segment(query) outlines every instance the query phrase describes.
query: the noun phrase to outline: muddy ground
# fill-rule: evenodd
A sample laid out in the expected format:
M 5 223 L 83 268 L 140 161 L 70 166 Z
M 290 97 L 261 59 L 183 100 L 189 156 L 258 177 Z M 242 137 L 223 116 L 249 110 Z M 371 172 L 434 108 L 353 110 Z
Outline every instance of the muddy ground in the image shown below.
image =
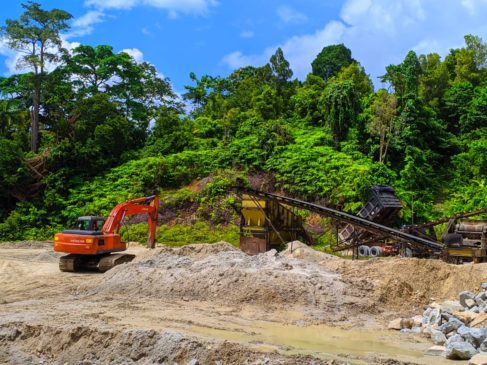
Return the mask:
M 0 364 L 230 364 L 445 364 L 454 362 L 423 355 L 431 343 L 418 335 L 407 335 L 385 330 L 386 324 L 392 318 L 421 313 L 423 306 L 431 302 L 454 298 L 461 290 L 476 290 L 487 277 L 487 264 L 454 266 L 439 261 L 397 258 L 374 259 L 366 261 L 349 261 L 315 251 L 297 242 L 281 253 L 272 252 L 250 257 L 228 244 L 192 245 L 179 248 L 160 247 L 152 251 L 135 245 L 128 250 L 138 255 L 132 263 L 119 266 L 103 274 L 91 273 L 63 273 L 58 270 L 58 254 L 54 253 L 49 244 L 38 242 L 0 244 Z

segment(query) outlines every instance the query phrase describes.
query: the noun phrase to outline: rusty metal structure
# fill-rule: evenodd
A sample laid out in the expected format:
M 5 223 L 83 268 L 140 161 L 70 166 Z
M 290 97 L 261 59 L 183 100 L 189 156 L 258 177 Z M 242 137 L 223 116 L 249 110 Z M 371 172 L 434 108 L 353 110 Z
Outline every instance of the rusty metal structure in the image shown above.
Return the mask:
M 476 211 L 460 213 L 453 216 L 415 225 L 404 226 L 403 230 L 416 235 L 426 237 L 434 237 L 434 227 L 442 224 L 447 223 L 441 238 L 444 245 L 444 251 L 442 256 L 444 260 L 453 263 L 461 263 L 470 261 L 479 262 L 487 262 L 487 220 L 474 220 L 466 218 L 475 217 L 487 213 L 487 207 Z
M 393 222 L 402 207 L 401 203 L 394 195 L 394 190 L 387 186 L 373 186 L 371 198 L 356 216 L 328 207 L 270 193 L 244 188 L 237 188 L 242 201 L 240 230 L 241 236 L 240 243 L 242 250 L 250 254 L 254 254 L 283 246 L 287 242 L 298 239 L 311 245 L 313 241 L 304 228 L 302 220 L 291 208 L 307 210 L 345 225 L 338 235 L 339 239 L 335 250 L 352 250 L 353 256 L 357 257 L 357 248 L 361 245 L 373 246 L 381 242 L 401 249 L 395 252 L 404 254 L 406 248 L 416 256 L 425 257 L 440 258 L 452 263 L 461 263 L 466 261 L 487 262 L 487 221 L 469 220 L 463 219 L 487 213 L 487 207 L 478 211 L 459 214 L 432 222 L 408 226 L 397 229 L 386 226 Z M 449 222 L 440 243 L 432 232 L 433 226 Z
M 371 186 L 371 197 L 367 203 L 358 212 L 357 216 L 383 225 L 389 226 L 394 222 L 403 206 L 396 196 L 393 188 L 389 186 L 381 186 Z M 339 241 L 333 251 L 352 250 L 354 256 L 358 256 L 357 248 L 365 243 L 379 244 L 383 239 L 368 231 L 360 228 L 352 224 L 347 224 L 338 234 Z
M 269 249 L 276 240 L 272 240 L 272 236 L 280 238 L 281 243 L 291 241 L 285 239 L 284 234 L 290 234 L 297 238 L 298 234 L 305 231 L 300 220 L 296 221 L 300 225 L 292 227 L 292 218 L 285 222 L 279 214 L 271 213 L 280 211 L 290 211 L 291 207 L 307 210 L 343 223 L 352 225 L 357 228 L 381 239 L 389 239 L 399 243 L 418 247 L 429 251 L 433 255 L 440 256 L 443 248 L 443 244 L 433 239 L 420 237 L 372 221 L 321 205 L 307 202 L 301 200 L 255 190 L 243 188 L 237 188 L 242 196 L 242 218 L 240 230 L 241 234 L 241 248 L 246 252 L 255 254 L 265 249 Z M 277 205 L 283 207 L 276 210 Z M 294 218 L 298 216 L 293 213 Z

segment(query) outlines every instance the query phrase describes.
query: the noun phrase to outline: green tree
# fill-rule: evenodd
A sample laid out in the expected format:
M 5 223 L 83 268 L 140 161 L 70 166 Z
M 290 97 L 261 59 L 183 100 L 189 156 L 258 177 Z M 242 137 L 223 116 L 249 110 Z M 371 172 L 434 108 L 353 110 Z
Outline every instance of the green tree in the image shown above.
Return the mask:
M 356 60 L 354 60 L 351 55 L 351 50 L 347 48 L 344 44 L 340 44 L 336 45 L 332 45 L 324 47 L 320 53 L 316 57 L 312 62 L 312 73 L 317 76 L 319 76 L 326 80 L 335 75 L 344 67 L 350 66 L 349 65 Z
M 466 48 L 462 48 L 455 53 L 455 77 L 454 81 L 458 83 L 465 82 L 469 82 L 476 86 L 480 80 L 480 75 L 475 60 L 475 56 L 474 51 Z
M 15 100 L 0 100 L 0 136 L 11 137 L 13 133 L 19 130 L 25 129 L 28 124 L 26 122 L 29 118 L 29 114 L 27 109 L 23 109 L 19 107 L 19 103 Z
M 293 76 L 293 72 L 290 67 L 289 62 L 285 58 L 282 49 L 279 47 L 273 55 L 271 56 L 270 61 L 271 70 L 278 81 L 278 85 L 283 85 Z
M 343 81 L 328 84 L 323 94 L 322 101 L 325 119 L 325 120 L 332 130 L 336 148 L 339 148 L 339 143 L 344 140 L 350 126 L 354 123 L 359 110 L 359 100 L 352 81 Z
M 121 54 L 114 54 L 112 46 L 104 45 L 99 45 L 95 47 L 87 45 L 80 45 L 72 50 L 72 55 L 65 55 L 66 69 L 69 75 L 74 77 L 71 82 L 77 89 L 81 97 L 88 97 L 101 92 L 107 92 L 111 86 L 110 81 L 121 72 L 119 68 L 125 60 Z
M 360 98 L 368 95 L 374 91 L 373 84 L 369 76 L 365 71 L 364 67 L 357 62 L 352 62 L 351 64 L 342 68 L 339 72 L 334 78 L 339 81 L 344 81 L 349 80 L 353 82 L 356 91 Z
M 466 35 L 464 38 L 467 46 L 467 49 L 473 51 L 473 59 L 478 70 L 483 69 L 487 67 L 487 44 L 483 41 L 481 37 L 477 36 L 470 35 Z
M 449 86 L 450 76 L 446 64 L 441 62 L 440 56 L 436 53 L 431 53 L 427 55 L 420 55 L 419 60 L 421 67 L 421 74 L 419 80 L 419 94 L 420 98 L 430 104 L 433 108 L 437 109 L 444 94 Z
M 126 116 L 139 123 L 142 130 L 147 128 L 149 121 L 155 114 L 156 109 L 161 105 L 177 106 L 174 94 L 168 80 L 161 78 L 153 66 L 145 62 L 138 64 L 131 56 L 124 52 L 114 53 L 111 46 L 101 45 L 94 47 L 82 45 L 73 50 L 73 55 L 65 57 L 66 63 L 65 70 L 67 78 L 72 81 L 78 92 L 80 98 L 90 96 L 103 92 L 110 96 L 110 100 L 119 102 L 123 106 Z
M 420 63 L 416 54 L 414 51 L 409 51 L 402 63 L 398 65 L 390 65 L 386 67 L 386 74 L 381 77 L 381 81 L 391 84 L 396 94 L 401 108 L 405 106 L 407 99 L 416 99 L 418 95 L 419 79 L 422 71 Z
M 41 4 L 30 1 L 21 5 L 25 10 L 18 20 L 6 19 L 6 25 L 0 29 L 5 38 L 8 46 L 13 49 L 19 51 L 23 54 L 18 65 L 19 66 L 26 66 L 33 70 L 33 78 L 32 82 L 33 88 L 32 98 L 31 129 L 31 147 L 32 151 L 36 152 L 38 147 L 39 129 L 39 115 L 41 100 L 41 92 L 47 64 L 58 61 L 62 43 L 59 33 L 69 28 L 67 21 L 72 18 L 71 14 L 59 9 L 53 9 L 49 11 L 41 9 Z
M 463 133 L 467 133 L 483 127 L 487 127 L 487 87 L 478 87 L 475 91 L 474 96 L 468 107 L 467 112 L 466 118 L 460 118 L 460 128 Z
M 467 114 L 468 108 L 474 96 L 474 86 L 469 82 L 464 82 L 462 83 L 455 83 L 445 92 L 440 109 L 440 115 L 445 122 L 449 131 L 456 134 L 459 134 L 461 129 L 460 125 L 464 125 Z
M 24 172 L 23 155 L 21 148 L 15 141 L 0 136 L 0 183 L 3 189 L 0 189 L 0 212 L 10 204 L 8 204 L 12 199 L 11 192 L 17 185 Z
M 380 89 L 378 92 L 371 106 L 371 111 L 372 117 L 367 127 L 371 134 L 379 138 L 379 162 L 384 162 L 386 158 L 389 146 L 392 140 L 398 132 L 395 121 L 397 106 L 397 99 L 394 94 L 390 94 L 384 89 Z
M 295 95 L 291 99 L 294 107 L 294 111 L 296 115 L 307 123 L 317 126 L 322 124 L 324 119 L 320 105 L 320 100 L 323 92 L 326 87 L 326 82 L 320 77 L 310 73 L 301 87 L 298 88 Z
M 151 136 L 149 138 L 146 148 L 150 155 L 164 155 L 181 152 L 186 148 L 190 146 L 194 137 L 191 123 L 186 119 L 181 118 L 181 115 L 178 110 L 165 108 L 161 108 L 157 114 Z

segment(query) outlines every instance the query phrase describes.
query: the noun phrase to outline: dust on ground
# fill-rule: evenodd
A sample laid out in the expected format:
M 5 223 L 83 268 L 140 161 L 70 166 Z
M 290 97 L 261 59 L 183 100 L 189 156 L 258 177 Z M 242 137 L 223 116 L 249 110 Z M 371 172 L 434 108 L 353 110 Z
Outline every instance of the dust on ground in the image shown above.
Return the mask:
M 222 242 L 211 245 L 191 245 L 178 248 L 160 247 L 154 250 L 132 245 L 129 251 L 138 255 L 133 262 L 116 267 L 104 274 L 59 272 L 57 266 L 58 256 L 43 244 L 30 243 L 19 247 L 0 245 L 0 363 L 11 364 L 37 363 L 56 364 L 150 364 L 154 363 L 181 364 L 345 364 L 441 364 L 447 361 L 422 355 L 429 345 L 426 340 L 385 332 L 383 324 L 391 317 L 406 315 L 432 301 L 453 298 L 462 290 L 477 289 L 487 278 L 486 264 L 456 266 L 433 260 L 390 258 L 361 261 L 350 261 L 316 251 L 298 242 L 293 242 L 281 254 L 274 251 L 250 257 L 229 244 Z

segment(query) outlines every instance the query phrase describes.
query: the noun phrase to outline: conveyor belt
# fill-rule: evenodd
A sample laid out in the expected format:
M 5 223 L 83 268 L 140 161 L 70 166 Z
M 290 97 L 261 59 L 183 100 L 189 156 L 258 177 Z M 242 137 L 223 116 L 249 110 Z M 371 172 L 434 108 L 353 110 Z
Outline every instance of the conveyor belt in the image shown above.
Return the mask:
M 366 219 L 323 206 L 307 202 L 292 198 L 286 197 L 251 189 L 243 188 L 237 188 L 238 191 L 254 196 L 279 202 L 291 206 L 307 210 L 342 222 L 351 224 L 373 233 L 402 242 L 418 245 L 429 249 L 438 252 L 443 249 L 443 245 L 439 242 L 420 237 L 370 221 Z

